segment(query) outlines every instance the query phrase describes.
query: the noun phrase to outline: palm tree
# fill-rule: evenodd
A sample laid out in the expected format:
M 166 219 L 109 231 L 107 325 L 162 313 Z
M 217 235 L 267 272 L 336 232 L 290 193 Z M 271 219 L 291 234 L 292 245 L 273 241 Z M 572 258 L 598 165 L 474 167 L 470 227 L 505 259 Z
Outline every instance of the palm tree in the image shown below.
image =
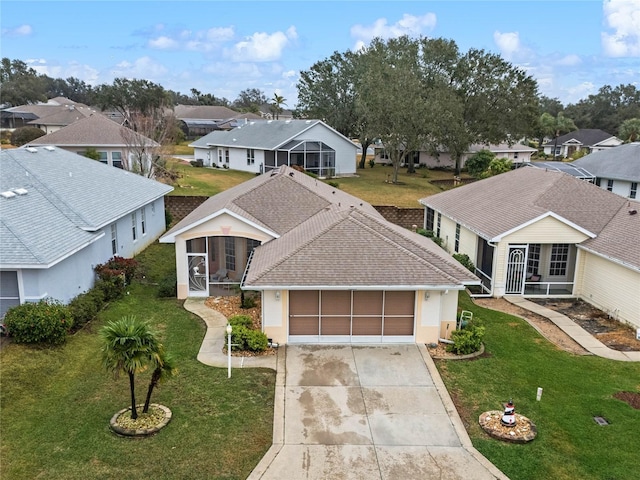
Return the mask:
M 155 363 L 155 366 L 148 389 L 146 398 L 142 413 L 147 413 L 149 409 L 150 401 L 152 393 L 155 387 L 167 380 L 176 374 L 177 370 L 174 359 L 169 354 L 165 353 L 163 348 L 161 347 L 157 353 L 153 355 L 152 361 Z
M 276 119 L 278 119 L 280 114 L 283 110 L 281 106 L 286 104 L 286 100 L 283 96 L 279 95 L 276 93 L 274 93 L 273 102 L 274 111 L 276 115 Z
M 619 138 L 623 140 L 626 143 L 637 142 L 640 138 L 640 118 L 631 118 L 624 121 L 621 125 L 619 129 Z
M 116 377 L 121 372 L 128 373 L 131 397 L 131 417 L 134 421 L 138 417 L 135 398 L 135 374 L 144 371 L 152 359 L 157 357 L 162 347 L 158 340 L 157 335 L 146 322 L 138 321 L 135 316 L 124 316 L 119 320 L 108 322 L 100 331 L 100 336 L 103 342 L 102 353 L 103 364 L 107 370 L 112 371 Z
M 572 119 L 564 116 L 561 111 L 555 118 L 550 114 L 545 112 L 541 116 L 539 121 L 545 135 L 554 135 L 554 146 L 553 150 L 554 160 L 556 160 L 556 156 L 557 140 L 560 135 L 578 129 Z

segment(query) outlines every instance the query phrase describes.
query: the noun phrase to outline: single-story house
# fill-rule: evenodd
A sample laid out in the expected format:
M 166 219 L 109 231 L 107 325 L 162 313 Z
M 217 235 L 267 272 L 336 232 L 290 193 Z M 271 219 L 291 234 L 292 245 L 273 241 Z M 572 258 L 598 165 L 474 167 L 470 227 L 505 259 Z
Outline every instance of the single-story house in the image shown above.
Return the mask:
M 76 153 L 84 155 L 88 149 L 95 149 L 100 158 L 100 162 L 111 166 L 128 170 L 135 170 L 140 159 L 145 162 L 145 171 L 148 171 L 154 152 L 160 147 L 159 143 L 128 128 L 119 124 L 103 115 L 96 113 L 88 117 L 84 117 L 54 132 L 31 141 L 28 146 L 38 147 L 47 145 L 54 146 Z
M 221 106 L 187 105 L 176 105 L 173 110 L 187 139 L 193 139 L 201 137 L 213 131 L 222 129 L 219 124 L 233 118 L 238 117 L 239 113 L 227 107 Z M 254 115 L 258 118 L 261 117 Z
M 300 167 L 323 178 L 355 174 L 357 145 L 347 138 L 320 120 L 269 120 L 252 122 L 229 131 L 214 131 L 192 143 L 195 160 L 201 160 L 205 166 L 232 169 L 257 173 L 268 172 L 283 165 Z
M 570 163 L 589 172 L 595 177 L 595 183 L 602 188 L 622 196 L 633 199 L 637 198 L 640 179 L 640 141 L 622 145 L 615 148 L 594 152 Z
M 514 165 L 524 164 L 530 162 L 532 155 L 538 151 L 533 148 L 517 143 L 513 144 L 501 143 L 503 144 L 472 144 L 466 153 L 462 156 L 460 168 L 464 168 L 464 165 L 469 158 L 482 150 L 488 150 L 495 154 L 497 158 L 506 158 L 511 161 Z M 454 160 L 448 152 L 444 150 L 435 155 L 427 151 L 413 152 L 410 156 L 415 165 L 423 165 L 429 168 L 454 168 L 455 164 Z M 385 164 L 389 162 L 388 157 L 383 147 L 379 146 L 375 146 L 375 162 Z
M 563 172 L 536 168 L 521 168 L 421 199 L 420 203 L 425 207 L 425 227 L 443 240 L 443 246 L 451 253 L 466 253 L 476 266 L 476 273 L 482 280 L 482 295 L 500 297 L 507 295 L 519 295 L 527 297 L 557 297 L 580 298 L 607 312 L 614 318 L 640 327 L 640 245 L 636 238 L 640 228 L 640 204 L 602 189 L 591 183 Z
M 1 113 L 1 125 L 2 129 L 12 130 L 21 127 L 30 126 L 42 129 L 47 134 L 54 132 L 82 118 L 86 117 L 97 112 L 86 105 L 61 97 L 57 97 L 45 103 L 30 104 L 3 109 Z
M 55 147 L 21 148 L 0 151 L 0 277 L 0 316 L 11 307 L 26 302 L 50 298 L 66 303 L 93 286 L 95 278 L 94 267 L 115 256 L 132 257 L 158 238 L 165 229 L 164 196 L 171 191 L 171 187 L 129 172 L 106 166 L 100 163 Z
M 275 342 L 328 343 L 437 342 L 439 338 L 447 338 L 456 325 L 458 294 L 468 284 L 480 285 L 480 280 L 428 238 L 386 221 L 370 204 L 290 167 L 282 165 L 207 200 L 160 238 L 160 243 L 175 243 L 178 298 L 203 297 L 217 294 L 224 288 L 239 286 L 242 290 L 259 292 L 261 296 L 263 331 Z
M 581 129 L 559 136 L 549 141 L 543 145 L 543 150 L 545 154 L 563 158 L 570 157 L 574 152 L 585 150 L 589 153 L 609 149 L 620 145 L 624 142 L 618 138 L 610 134 L 599 129 Z

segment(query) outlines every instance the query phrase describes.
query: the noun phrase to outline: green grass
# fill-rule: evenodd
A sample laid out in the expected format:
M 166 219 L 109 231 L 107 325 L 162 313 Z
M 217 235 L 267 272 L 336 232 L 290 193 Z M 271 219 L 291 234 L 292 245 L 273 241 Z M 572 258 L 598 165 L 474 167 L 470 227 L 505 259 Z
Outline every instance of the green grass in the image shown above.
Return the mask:
M 377 206 L 388 205 L 393 205 L 404 208 L 420 208 L 419 199 L 442 191 L 441 187 L 431 184 L 429 180 L 450 179 L 454 176 L 452 172 L 435 170 L 419 169 L 413 174 L 406 174 L 406 168 L 401 169 L 398 176 L 398 184 L 389 183 L 392 172 L 391 167 L 377 165 L 373 168 L 357 169 L 354 177 L 335 178 L 329 181 L 337 182 L 340 189 Z M 170 160 L 170 165 L 179 172 L 180 176 L 171 195 L 182 196 L 211 196 L 255 177 L 253 173 L 222 169 L 194 167 L 187 163 Z
M 189 479 L 194 478 L 245 479 L 271 445 L 275 372 L 265 369 L 237 369 L 228 380 L 226 370 L 205 366 L 195 359 L 205 332 L 205 326 L 199 318 L 185 311 L 176 299 L 156 299 L 154 284 L 174 266 L 173 245 L 154 244 L 137 258 L 145 262 L 144 279 L 132 285 L 124 299 L 113 303 L 85 328 L 69 338 L 65 345 L 57 348 L 37 348 L 11 344 L 5 345 L 0 353 L 1 447 L 0 479 L 58 478 L 71 479 L 148 479 Z M 151 400 L 169 407 L 174 414 L 170 424 L 154 436 L 142 439 L 121 438 L 110 432 L 108 421 L 116 411 L 129 405 L 129 389 L 126 375 L 115 379 L 103 369 L 100 363 L 100 345 L 97 332 L 104 322 L 132 314 L 149 321 L 161 332 L 167 350 L 176 356 L 179 375 L 158 388 Z M 138 375 L 137 396 L 139 403 L 144 402 L 149 374 Z
M 460 307 L 474 312 L 474 318 L 482 321 L 487 330 L 485 340 L 487 355 L 474 361 L 437 361 L 437 366 L 449 391 L 456 400 L 475 447 L 513 480 L 544 479 L 565 480 L 574 479 L 637 479 L 640 444 L 640 411 L 612 397 L 618 391 L 640 392 L 640 364 L 631 362 L 617 362 L 593 356 L 576 356 L 560 350 L 548 342 L 524 321 L 515 317 L 476 306 L 463 294 Z M 537 439 L 528 444 L 520 445 L 505 443 L 488 437 L 477 424 L 482 411 L 501 409 L 502 403 L 512 398 L 517 412 L 531 419 L 538 427 Z M 604 428 L 596 424 L 592 416 L 603 416 L 612 423 Z M 542 401 L 536 401 L 536 387 L 543 387 Z
M 195 140 L 186 140 L 178 144 L 174 144 L 169 146 L 169 154 L 178 155 L 194 155 L 194 148 L 189 146 Z

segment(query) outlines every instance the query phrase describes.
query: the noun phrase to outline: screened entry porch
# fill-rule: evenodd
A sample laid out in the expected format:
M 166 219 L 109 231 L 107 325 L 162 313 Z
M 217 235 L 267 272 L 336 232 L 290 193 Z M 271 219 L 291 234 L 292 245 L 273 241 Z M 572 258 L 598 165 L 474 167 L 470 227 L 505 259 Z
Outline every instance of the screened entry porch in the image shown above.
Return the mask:
M 292 167 L 297 166 L 322 178 L 327 178 L 335 176 L 335 150 L 322 142 L 305 140 L 295 140 L 274 151 L 265 151 L 265 171 L 267 172 L 276 168 L 282 165 L 286 165 Z
M 520 294 L 526 296 L 549 296 L 560 297 L 573 295 L 576 254 L 577 250 L 574 244 L 509 244 L 507 253 L 505 294 Z
M 251 253 L 256 246 L 260 245 L 259 241 L 247 238 L 228 236 L 208 236 L 187 240 L 186 245 L 188 273 L 189 296 L 212 296 L 233 295 L 240 283 Z

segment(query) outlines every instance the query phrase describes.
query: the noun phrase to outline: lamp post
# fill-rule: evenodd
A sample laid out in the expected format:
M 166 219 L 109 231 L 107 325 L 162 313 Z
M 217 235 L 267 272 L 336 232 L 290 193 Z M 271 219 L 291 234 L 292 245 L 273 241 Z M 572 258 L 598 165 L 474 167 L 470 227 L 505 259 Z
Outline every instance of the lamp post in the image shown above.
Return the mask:
M 232 326 L 229 324 L 227 324 L 226 329 L 226 331 L 228 338 L 228 378 L 231 378 L 231 346 L 232 346 L 231 342 Z

